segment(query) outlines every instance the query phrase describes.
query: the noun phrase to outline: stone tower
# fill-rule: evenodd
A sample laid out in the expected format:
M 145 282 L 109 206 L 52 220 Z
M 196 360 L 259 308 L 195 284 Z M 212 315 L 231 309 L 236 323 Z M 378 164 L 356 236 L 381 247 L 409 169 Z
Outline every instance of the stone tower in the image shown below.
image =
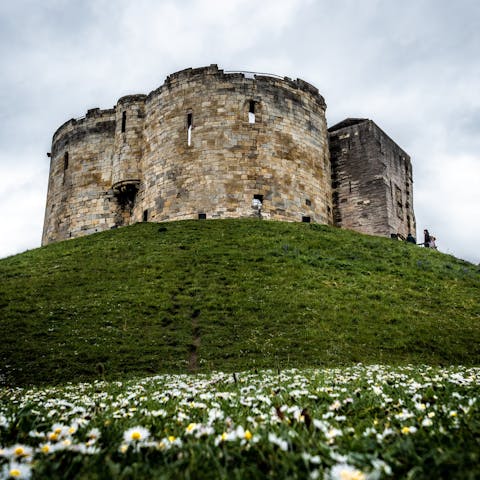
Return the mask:
M 183 70 L 169 76 L 161 87 L 147 95 L 134 95 L 121 98 L 115 108 L 108 110 L 90 109 L 84 118 L 68 121 L 55 132 L 52 143 L 50 174 L 42 244 L 48 243 L 142 221 L 162 221 L 201 218 L 257 217 L 289 221 L 308 221 L 332 224 L 331 172 L 324 100 L 315 87 L 303 81 L 267 75 L 249 75 L 242 73 L 227 73 L 212 65 L 204 68 Z
M 415 237 L 415 218 L 413 208 L 413 189 L 412 168 L 409 155 L 394 142 L 372 120 L 349 118 L 329 128 L 330 151 L 332 167 L 332 180 L 334 215 L 335 225 L 372 235 L 389 236 L 397 235 L 403 239 L 411 232 Z
M 372 121 L 365 119 L 347 119 L 327 130 L 324 100 L 316 88 L 302 80 L 247 72 L 225 72 L 213 66 L 184 70 L 170 75 L 160 87 L 146 95 L 131 95 L 120 98 L 113 109 L 90 109 L 84 118 L 69 120 L 54 133 L 52 144 L 49 182 L 42 245 L 142 221 L 158 222 L 187 219 L 255 217 L 287 221 L 299 221 L 332 224 L 373 235 L 405 237 L 409 233 L 415 233 L 412 193 L 412 170 L 409 156 Z

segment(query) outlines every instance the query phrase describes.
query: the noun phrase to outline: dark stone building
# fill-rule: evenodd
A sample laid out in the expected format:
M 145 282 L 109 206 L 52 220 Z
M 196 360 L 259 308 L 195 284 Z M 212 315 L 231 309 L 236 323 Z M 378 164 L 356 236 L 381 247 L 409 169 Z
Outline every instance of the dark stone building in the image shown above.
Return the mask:
M 411 232 L 415 237 L 415 218 L 413 209 L 412 178 L 412 168 L 409 155 L 403 150 L 370 119 L 349 118 L 328 129 L 332 172 L 332 191 L 334 222 L 337 226 L 373 235 L 386 236 L 397 236 L 403 239 Z

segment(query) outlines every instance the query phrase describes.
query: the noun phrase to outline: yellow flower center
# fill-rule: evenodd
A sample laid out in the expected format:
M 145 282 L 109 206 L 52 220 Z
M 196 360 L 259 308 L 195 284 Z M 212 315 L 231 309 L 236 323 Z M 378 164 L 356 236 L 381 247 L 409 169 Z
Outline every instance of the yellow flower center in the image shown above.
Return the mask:
M 225 432 L 223 433 L 222 433 L 221 437 L 222 441 L 225 441 L 227 438 L 227 433 Z
M 140 432 L 136 431 L 134 431 L 131 436 L 132 440 L 139 440 L 141 439 L 141 435 Z
M 186 431 L 187 430 L 189 432 L 190 432 L 195 428 L 196 424 L 194 423 L 190 423 L 187 427 Z
M 49 445 L 44 445 L 41 447 L 41 451 L 44 453 L 48 453 L 50 450 L 50 449 Z
M 340 473 L 340 476 L 341 480 L 365 480 L 365 476 L 362 472 L 357 470 L 351 471 L 345 471 L 345 470 Z
M 14 451 L 15 455 L 20 456 L 25 454 L 25 452 L 23 448 L 21 447 L 17 447 Z
M 168 439 L 170 442 L 174 442 L 176 438 L 175 436 L 169 436 Z
M 9 471 L 9 475 L 12 477 L 20 477 L 21 474 L 20 470 L 16 469 L 12 469 Z
M 244 436 L 244 437 L 247 441 L 251 440 L 253 436 L 251 432 L 248 430 L 246 430 Z
M 406 427 L 403 427 L 401 431 L 403 433 L 401 434 L 406 434 L 410 433 L 410 428 L 408 426 L 404 426 Z
M 56 433 L 50 433 L 49 435 L 49 439 L 52 441 L 56 441 L 58 438 L 58 434 Z

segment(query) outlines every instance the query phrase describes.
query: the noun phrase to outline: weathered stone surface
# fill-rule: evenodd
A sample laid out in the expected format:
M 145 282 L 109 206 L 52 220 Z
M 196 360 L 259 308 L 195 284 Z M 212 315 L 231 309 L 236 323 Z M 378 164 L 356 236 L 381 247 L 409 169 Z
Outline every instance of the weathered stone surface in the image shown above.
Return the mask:
M 265 219 L 334 223 L 332 197 L 335 201 L 335 220 L 340 226 L 378 235 L 414 231 L 411 185 L 411 167 L 408 155 L 397 146 L 371 121 L 350 122 L 330 132 L 330 140 L 334 164 L 330 164 L 329 142 L 325 116 L 325 101 L 316 88 L 301 80 L 262 75 L 251 76 L 240 73 L 226 73 L 213 66 L 184 70 L 168 76 L 163 85 L 147 95 L 132 95 L 121 98 L 114 109 L 90 109 L 84 118 L 69 120 L 56 131 L 53 137 L 49 183 L 42 244 L 48 243 L 142 221 L 164 221 L 200 218 L 228 218 L 260 216 Z M 261 211 L 253 206 L 261 201 Z
M 405 239 L 408 233 L 415 235 L 415 218 L 413 209 L 412 172 L 410 157 L 372 121 L 367 119 L 347 119 L 329 129 L 330 149 L 332 168 L 332 181 L 334 212 L 334 221 L 338 226 L 373 235 L 388 236 L 395 234 Z
M 209 218 L 248 217 L 258 215 L 258 210 L 251 206 L 255 195 L 262 197 L 261 217 L 267 219 L 301 221 L 303 216 L 309 216 L 313 222 L 332 223 L 332 212 L 328 142 L 324 100 L 316 88 L 302 81 L 265 76 L 247 78 L 242 74 L 226 74 L 215 66 L 197 69 L 189 69 L 170 75 L 162 86 L 148 95 L 135 95 L 121 98 L 113 110 L 91 109 L 84 119 L 68 121 L 56 132 L 53 139 L 50 178 L 43 238 L 43 244 L 145 220 L 154 221 L 192 219 L 203 213 Z M 250 124 L 249 116 L 253 101 L 255 122 Z M 188 122 L 192 125 L 188 146 Z M 68 167 L 64 164 L 68 153 Z

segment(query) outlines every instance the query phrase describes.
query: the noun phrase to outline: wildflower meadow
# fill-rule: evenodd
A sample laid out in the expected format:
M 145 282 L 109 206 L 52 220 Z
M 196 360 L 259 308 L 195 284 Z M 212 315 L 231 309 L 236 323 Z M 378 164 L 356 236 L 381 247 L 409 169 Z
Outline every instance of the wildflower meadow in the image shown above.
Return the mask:
M 68 384 L 60 387 L 6 388 L 0 389 L 0 478 L 96 479 L 103 478 L 306 478 L 336 480 L 406 478 L 480 478 L 480 427 L 479 386 L 480 368 L 413 366 L 394 367 L 358 365 L 340 368 L 178 375 L 165 374 L 127 381 Z

